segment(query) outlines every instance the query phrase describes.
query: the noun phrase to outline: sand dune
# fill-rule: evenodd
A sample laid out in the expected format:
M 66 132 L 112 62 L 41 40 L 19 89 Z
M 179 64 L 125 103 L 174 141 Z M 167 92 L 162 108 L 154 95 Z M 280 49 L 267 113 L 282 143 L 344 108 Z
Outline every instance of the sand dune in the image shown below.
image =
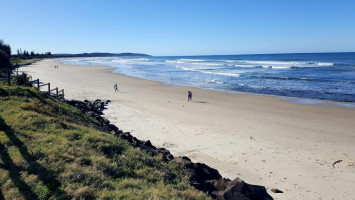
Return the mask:
M 35 79 L 39 78 L 42 82 L 50 82 L 53 87 L 65 88 L 66 98 L 82 100 L 87 99 L 108 99 L 112 101 L 105 113 L 106 117 L 124 131 L 128 131 L 138 138 L 146 140 L 151 140 L 154 145 L 167 148 L 175 155 L 185 155 L 191 158 L 194 162 L 200 161 L 218 169 L 223 176 L 233 179 L 238 176 L 247 182 L 253 184 L 264 185 L 275 199 L 355 199 L 355 139 L 355 107 L 345 107 L 333 104 L 308 105 L 296 104 L 284 98 L 247 94 L 231 94 L 226 92 L 208 90 L 186 87 L 168 86 L 158 82 L 143 80 L 110 73 L 111 68 L 102 66 L 84 66 L 64 65 L 53 59 L 49 59 L 21 68 Z M 193 91 L 193 102 L 187 102 L 187 90 Z M 277 188 L 285 192 L 281 194 L 274 194 L 270 192 L 270 188 Z M 115 93 L 113 86 L 117 82 L 119 91 Z M 54 65 L 59 65 L 59 69 L 54 69 Z M 333 165 L 337 160 L 341 161 Z

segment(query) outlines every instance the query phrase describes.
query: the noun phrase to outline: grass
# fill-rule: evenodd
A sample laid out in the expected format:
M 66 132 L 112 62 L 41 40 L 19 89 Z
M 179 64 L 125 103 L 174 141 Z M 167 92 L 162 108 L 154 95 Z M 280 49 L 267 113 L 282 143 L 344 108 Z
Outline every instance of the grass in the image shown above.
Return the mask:
M 51 98 L 46 98 L 33 88 L 28 87 L 8 86 L 0 84 L 0 199 L 147 199 L 210 199 L 210 197 L 189 185 L 189 173 L 179 164 L 162 162 L 158 157 L 152 157 L 141 151 L 132 147 L 126 142 L 112 135 L 100 131 L 96 128 L 99 124 L 96 120 L 85 115 L 75 108 Z
M 10 62 L 14 67 L 17 64 L 21 65 L 23 64 L 27 64 L 41 60 L 41 58 L 32 58 L 28 59 L 20 58 L 15 57 L 17 58 L 12 57 L 11 59 L 10 57 Z

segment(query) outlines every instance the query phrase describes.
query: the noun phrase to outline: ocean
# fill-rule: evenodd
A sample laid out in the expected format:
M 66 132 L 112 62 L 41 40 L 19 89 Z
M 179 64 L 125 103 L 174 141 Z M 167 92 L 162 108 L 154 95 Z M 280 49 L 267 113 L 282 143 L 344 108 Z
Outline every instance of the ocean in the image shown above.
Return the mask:
M 296 54 L 267 54 L 245 55 L 227 55 L 193 56 L 137 57 L 96 57 L 72 58 L 60 60 L 62 63 L 88 66 L 93 65 L 102 65 L 114 67 L 113 72 L 133 77 L 157 81 L 172 85 L 197 87 L 207 89 L 223 90 L 233 92 L 242 92 L 271 95 L 290 97 L 296 97 L 346 102 L 355 102 L 355 53 L 298 53 Z

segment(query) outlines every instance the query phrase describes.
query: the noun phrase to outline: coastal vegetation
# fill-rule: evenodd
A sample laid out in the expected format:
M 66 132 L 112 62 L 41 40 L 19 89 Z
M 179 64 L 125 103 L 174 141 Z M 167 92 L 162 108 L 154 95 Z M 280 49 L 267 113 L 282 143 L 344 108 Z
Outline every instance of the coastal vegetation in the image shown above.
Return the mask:
M 40 60 L 44 58 L 49 58 L 53 57 L 51 53 L 52 52 L 40 53 L 36 53 L 33 51 L 29 52 L 25 50 L 19 49 L 17 50 L 17 54 L 12 55 L 10 59 L 11 64 L 15 66 L 16 65 L 24 65 L 32 63 Z
M 8 68 L 12 68 L 14 66 L 29 64 L 37 61 L 44 58 L 48 58 L 52 57 L 52 56 L 51 52 L 41 53 L 36 53 L 33 51 L 30 52 L 25 50 L 19 49 L 17 49 L 17 54 L 12 54 L 12 50 L 10 45 L 5 43 L 1 38 L 0 43 L 0 69 Z
M 11 49 L 10 45 L 6 44 L 5 44 L 3 40 L 0 40 L 0 69 L 3 68 L 10 68 L 11 66 L 10 59 L 11 53 Z
M 132 147 L 126 142 L 117 137 L 101 131 L 97 128 L 100 124 L 97 120 L 84 114 L 79 110 L 54 98 L 45 96 L 34 88 L 30 87 L 10 86 L 0 83 L 0 199 L 92 199 L 96 198 L 103 199 L 209 199 L 210 197 L 189 185 L 189 172 L 181 165 L 171 162 L 164 162 L 158 157 L 153 157 L 138 149 Z
M 16 54 L 11 54 L 13 53 L 10 45 L 9 44 L 5 44 L 5 43 L 1 38 L 0 43 L 0 69 L 15 67 L 17 67 L 20 65 L 27 65 L 45 58 L 64 57 L 99 57 L 122 56 L 145 57 L 150 56 L 150 55 L 138 53 L 102 53 L 98 52 L 94 53 L 68 54 L 53 54 L 50 52 L 41 53 L 37 53 L 33 51 L 28 52 L 30 51 L 19 49 L 17 49 Z

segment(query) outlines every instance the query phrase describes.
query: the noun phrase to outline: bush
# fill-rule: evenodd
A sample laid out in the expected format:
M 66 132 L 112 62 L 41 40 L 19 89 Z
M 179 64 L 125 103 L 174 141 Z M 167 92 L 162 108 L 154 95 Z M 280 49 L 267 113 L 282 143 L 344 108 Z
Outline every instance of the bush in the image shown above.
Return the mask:
M 9 55 L 7 55 L 4 51 L 0 49 L 0 69 L 3 68 L 10 68 L 11 66 L 10 62 Z
M 22 75 L 15 76 L 13 80 L 12 79 L 12 83 L 16 85 L 21 85 L 29 86 L 33 85 L 29 82 L 32 78 L 31 76 L 25 73 L 20 74 Z

